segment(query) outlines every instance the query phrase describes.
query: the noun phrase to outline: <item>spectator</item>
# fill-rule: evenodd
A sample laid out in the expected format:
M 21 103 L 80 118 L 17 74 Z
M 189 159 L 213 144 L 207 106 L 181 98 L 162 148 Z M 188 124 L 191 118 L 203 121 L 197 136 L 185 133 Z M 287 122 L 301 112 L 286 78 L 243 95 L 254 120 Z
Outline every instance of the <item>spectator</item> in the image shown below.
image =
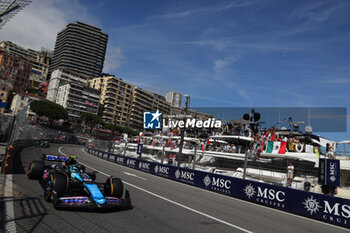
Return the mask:
M 300 143 L 299 138 L 296 136 L 294 137 L 292 142 L 297 144 Z
M 328 142 L 326 145 L 326 155 L 329 157 L 327 158 L 334 159 L 336 158 L 334 154 L 333 148 Z

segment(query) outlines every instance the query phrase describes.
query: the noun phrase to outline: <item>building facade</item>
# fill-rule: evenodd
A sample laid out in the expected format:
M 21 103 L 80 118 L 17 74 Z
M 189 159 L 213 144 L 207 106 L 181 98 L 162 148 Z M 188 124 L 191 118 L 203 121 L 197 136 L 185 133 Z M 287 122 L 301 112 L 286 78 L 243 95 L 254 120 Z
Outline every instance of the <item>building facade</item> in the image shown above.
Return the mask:
M 52 72 L 50 80 L 48 87 L 46 99 L 47 99 L 53 102 L 56 102 L 57 94 L 60 86 L 70 83 L 77 83 L 82 86 L 87 86 L 87 85 L 89 78 L 88 76 L 67 70 L 58 69 Z
M 39 100 L 45 100 L 45 98 L 29 93 L 18 93 L 20 94 L 16 94 L 13 98 L 10 109 L 11 109 L 12 113 L 13 114 L 17 114 L 28 104 L 32 101 Z M 35 115 L 30 109 L 29 107 L 28 110 L 27 115 Z
M 8 98 L 13 88 L 13 84 L 12 80 L 1 80 L 0 78 L 0 102 L 4 103 L 8 103 Z M 4 108 L 0 108 L 0 114 L 4 113 L 5 109 Z
M 131 107 L 130 126 L 135 129 L 140 130 L 143 128 L 143 112 L 148 111 L 155 111 L 159 110 L 163 115 L 166 115 L 170 113 L 170 107 L 171 109 L 170 103 L 166 101 L 165 97 L 148 91 L 146 91 L 136 86 L 133 90 L 133 99 Z
M 143 111 L 154 111 L 158 110 L 163 113 L 166 114 L 170 113 L 170 105 L 163 96 L 146 91 L 127 82 L 120 78 L 108 75 L 103 77 L 94 78 L 89 81 L 89 86 L 96 89 L 101 90 L 100 104 L 102 108 L 100 114 L 104 121 L 110 123 L 115 123 L 119 125 L 130 127 L 134 129 L 139 130 L 143 128 Z
M 31 71 L 31 64 L 26 60 L 25 59 L 8 53 L 3 50 L 0 50 L 0 80 L 11 80 L 13 83 L 13 89 L 17 92 L 21 93 L 24 92 L 28 85 L 30 75 Z
M 171 105 L 171 106 L 180 108 L 182 103 L 182 94 L 178 92 L 173 91 L 168 93 L 165 96 L 166 101 L 168 101 Z
M 97 89 L 101 91 L 100 102 L 101 107 L 100 110 L 100 114 L 103 121 L 107 123 L 115 123 L 124 126 L 128 126 L 129 121 L 130 117 L 130 108 L 132 101 L 132 91 L 134 86 L 126 82 L 122 79 L 114 76 L 109 75 L 102 77 L 94 78 L 89 81 L 89 87 Z
M 77 122 L 80 118 L 81 113 L 86 112 L 91 113 L 97 115 L 99 106 L 100 91 L 92 88 L 87 87 L 75 82 L 72 82 L 59 86 L 57 94 L 56 103 L 62 106 L 67 109 L 68 115 L 68 120 Z
M 108 35 L 102 32 L 100 28 L 95 27 L 78 21 L 75 23 L 69 23 L 66 28 L 59 32 L 57 35 L 52 63 L 50 67 L 50 73 L 57 69 L 63 69 L 75 71 L 94 77 L 100 76 L 103 68 L 108 38 Z
M 31 71 L 29 79 L 30 81 L 29 85 L 33 87 L 39 87 L 40 83 L 41 83 L 46 81 L 52 56 L 51 52 L 43 49 L 40 51 L 35 51 L 31 49 L 26 49 L 16 44 L 9 41 L 2 41 L 0 44 L 0 48 L 4 49 L 8 53 L 22 58 L 26 60 L 31 63 Z

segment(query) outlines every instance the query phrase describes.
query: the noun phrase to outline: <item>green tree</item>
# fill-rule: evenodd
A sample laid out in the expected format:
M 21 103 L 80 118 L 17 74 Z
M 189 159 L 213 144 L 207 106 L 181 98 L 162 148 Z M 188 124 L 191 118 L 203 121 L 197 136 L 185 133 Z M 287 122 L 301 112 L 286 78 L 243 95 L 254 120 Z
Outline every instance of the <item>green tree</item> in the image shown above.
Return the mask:
M 80 117 L 86 121 L 89 122 L 96 124 L 101 124 L 102 122 L 101 118 L 98 116 L 94 114 L 86 112 L 84 112 L 80 114 Z
M 116 127 L 116 131 L 120 132 L 121 133 L 125 133 L 131 136 L 135 136 L 138 135 L 138 132 L 128 127 L 117 125 Z
M 103 122 L 102 124 L 104 128 L 105 129 L 109 129 L 110 131 L 113 127 L 113 124 L 111 123 L 107 123 Z
M 84 112 L 80 114 L 80 116 L 86 123 L 87 124 L 89 123 L 91 127 L 90 134 L 92 131 L 93 127 L 97 124 L 103 124 L 103 123 L 100 117 L 94 114 L 86 112 Z
M 135 136 L 138 135 L 139 132 L 132 129 L 131 128 L 119 125 L 115 125 L 114 128 L 115 131 L 121 133 L 126 133 L 131 136 Z M 102 124 L 105 129 L 107 129 L 112 130 L 113 126 L 113 124 L 111 123 L 107 123 L 103 122 Z
M 35 113 L 40 116 L 47 116 L 52 124 L 53 120 L 57 120 L 61 119 L 65 120 L 68 118 L 68 114 L 67 110 L 60 105 L 57 104 L 47 100 L 36 100 L 38 101 L 33 101 L 30 105 L 31 110 Z

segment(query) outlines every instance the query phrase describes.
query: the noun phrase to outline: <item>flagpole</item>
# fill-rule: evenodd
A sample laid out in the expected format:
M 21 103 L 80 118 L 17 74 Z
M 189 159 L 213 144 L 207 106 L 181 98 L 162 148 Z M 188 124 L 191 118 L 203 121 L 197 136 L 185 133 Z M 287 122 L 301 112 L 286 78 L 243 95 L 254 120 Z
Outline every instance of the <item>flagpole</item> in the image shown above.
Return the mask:
M 278 128 L 276 129 L 279 129 L 280 123 L 280 110 L 279 113 L 278 118 L 278 122 L 277 126 Z

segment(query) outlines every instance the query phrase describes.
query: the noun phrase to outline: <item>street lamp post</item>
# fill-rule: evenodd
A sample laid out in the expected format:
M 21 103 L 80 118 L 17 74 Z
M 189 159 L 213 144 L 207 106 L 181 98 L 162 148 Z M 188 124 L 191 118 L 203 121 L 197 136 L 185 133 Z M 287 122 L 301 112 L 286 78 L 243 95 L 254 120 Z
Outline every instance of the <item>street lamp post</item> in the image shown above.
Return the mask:
M 179 151 L 177 156 L 178 166 L 180 166 L 182 159 L 182 152 L 183 148 L 184 138 L 185 129 L 180 129 L 180 140 Z M 190 98 L 190 96 L 189 95 L 185 95 L 186 100 L 185 105 L 185 110 L 184 108 L 185 115 L 184 120 L 186 123 L 187 114 L 189 106 Z
M 116 113 L 118 114 L 115 114 L 113 124 L 111 133 L 112 135 L 112 140 L 110 144 L 108 152 L 110 153 L 112 151 L 112 147 L 114 143 L 114 133 L 117 120 L 117 117 L 121 116 L 120 115 L 120 113 Z

